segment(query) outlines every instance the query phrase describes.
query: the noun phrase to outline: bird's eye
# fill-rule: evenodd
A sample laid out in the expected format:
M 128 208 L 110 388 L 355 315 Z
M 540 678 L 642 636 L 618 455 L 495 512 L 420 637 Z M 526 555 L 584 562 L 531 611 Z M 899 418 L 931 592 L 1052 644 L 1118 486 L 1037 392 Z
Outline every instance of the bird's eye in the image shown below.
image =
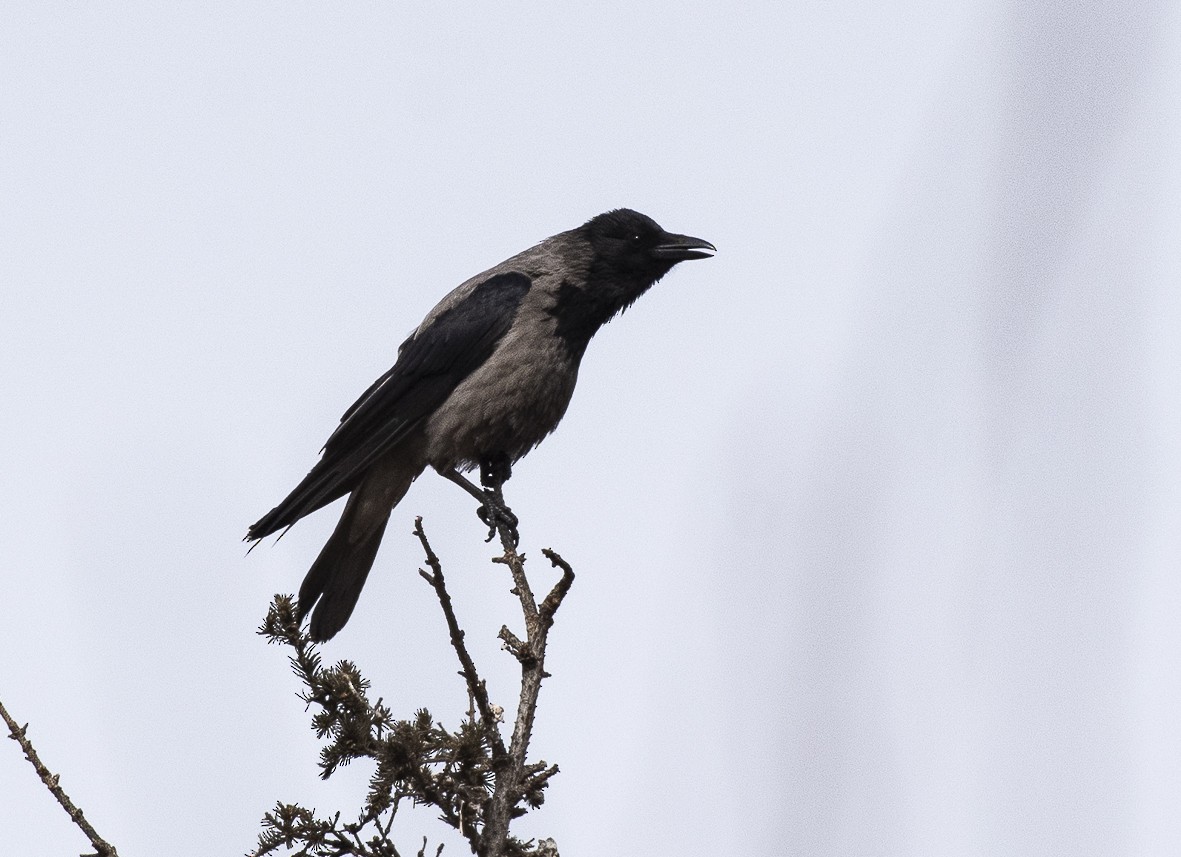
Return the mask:
M 631 235 L 629 239 L 630 243 L 637 246 L 641 244 L 643 240 L 643 235 L 636 233 Z

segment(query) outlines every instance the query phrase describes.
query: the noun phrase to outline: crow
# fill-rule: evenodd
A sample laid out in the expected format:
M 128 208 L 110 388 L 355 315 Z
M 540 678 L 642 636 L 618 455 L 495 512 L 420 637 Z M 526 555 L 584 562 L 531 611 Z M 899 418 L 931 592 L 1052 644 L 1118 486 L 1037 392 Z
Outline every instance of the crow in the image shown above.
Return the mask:
M 511 475 L 511 466 L 556 428 L 570 402 L 582 356 L 596 330 L 630 305 L 680 261 L 711 257 L 717 248 L 705 240 L 666 232 L 653 219 L 630 209 L 617 209 L 598 215 L 577 228 L 553 236 L 461 284 L 440 301 L 399 348 L 395 366 L 375 381 L 345 413 L 310 472 L 281 503 L 250 527 L 245 540 L 257 542 L 345 495 L 349 496 L 338 524 L 304 579 L 297 599 L 300 622 L 311 612 L 310 635 L 316 641 L 330 640 L 347 623 L 371 568 L 391 512 L 428 465 L 481 501 L 480 517 L 492 527 L 507 523 L 515 539 L 516 517 L 461 474 L 479 466 L 483 484 L 497 487 Z

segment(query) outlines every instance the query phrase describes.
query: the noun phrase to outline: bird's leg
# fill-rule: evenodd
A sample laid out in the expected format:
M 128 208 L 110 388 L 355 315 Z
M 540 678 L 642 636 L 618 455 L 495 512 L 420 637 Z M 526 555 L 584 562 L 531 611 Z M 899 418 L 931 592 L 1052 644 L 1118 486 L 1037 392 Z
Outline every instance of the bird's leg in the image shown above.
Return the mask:
M 508 456 L 502 453 L 485 459 L 481 463 L 481 484 L 487 489 L 499 492 L 503 483 L 508 481 L 511 477 L 512 469 L 512 463 Z
M 458 485 L 475 498 L 484 503 L 485 497 L 484 491 L 474 484 L 454 468 L 437 470 L 441 475 Z
M 439 471 L 439 473 L 462 488 L 482 504 L 477 511 L 479 518 L 489 527 L 488 541 L 495 537 L 498 525 L 502 523 L 508 527 L 514 546 L 520 542 L 517 530 L 518 519 L 504 503 L 501 488 L 502 481 L 494 478 L 498 473 L 496 464 L 486 462 L 481 464 L 481 481 L 486 487 L 482 489 L 474 484 L 454 468 Z M 506 458 L 502 466 L 505 471 L 510 470 L 510 464 Z

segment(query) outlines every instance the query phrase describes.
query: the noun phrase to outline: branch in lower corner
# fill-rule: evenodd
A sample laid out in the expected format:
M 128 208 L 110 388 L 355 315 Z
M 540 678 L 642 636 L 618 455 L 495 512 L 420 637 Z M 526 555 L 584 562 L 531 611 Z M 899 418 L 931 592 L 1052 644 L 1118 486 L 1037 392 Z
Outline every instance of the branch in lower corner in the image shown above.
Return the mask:
M 20 727 L 0 702 L 0 715 L 9 729 L 9 736 L 19 744 L 26 758 L 34 768 L 43 783 L 77 826 L 81 829 L 97 852 L 97 857 L 118 857 L 116 848 L 100 837 L 94 828 L 84 816 L 83 811 L 73 802 L 60 785 L 59 775 L 51 774 L 40 758 L 27 735 L 28 724 Z

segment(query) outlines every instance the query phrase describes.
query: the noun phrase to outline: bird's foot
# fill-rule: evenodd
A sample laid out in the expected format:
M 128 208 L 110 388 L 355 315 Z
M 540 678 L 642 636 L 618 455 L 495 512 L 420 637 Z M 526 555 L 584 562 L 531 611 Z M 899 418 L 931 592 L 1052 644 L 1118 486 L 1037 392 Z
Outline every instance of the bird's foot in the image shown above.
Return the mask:
M 437 470 L 441 475 L 458 485 L 482 503 L 477 510 L 478 517 L 489 529 L 488 542 L 492 541 L 500 528 L 504 528 L 514 547 L 519 544 L 519 535 L 517 530 L 518 520 L 504 502 L 501 486 L 511 473 L 511 463 L 506 455 L 481 462 L 481 474 L 485 487 L 481 489 L 469 481 L 453 467 Z
M 482 522 L 489 527 L 489 534 L 485 542 L 491 542 L 497 535 L 501 527 L 505 527 L 514 547 L 519 545 L 518 518 L 502 501 L 494 497 L 488 491 L 484 505 L 477 508 L 477 513 Z

